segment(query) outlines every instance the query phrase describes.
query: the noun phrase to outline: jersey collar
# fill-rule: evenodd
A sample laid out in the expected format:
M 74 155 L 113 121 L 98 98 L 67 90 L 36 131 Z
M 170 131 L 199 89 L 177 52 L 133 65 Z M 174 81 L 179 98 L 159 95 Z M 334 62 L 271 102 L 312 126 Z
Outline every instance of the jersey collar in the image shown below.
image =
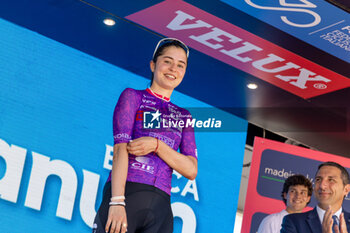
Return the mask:
M 167 102 L 171 101 L 169 100 L 171 99 L 167 97 L 156 93 L 154 92 L 149 88 L 147 88 L 146 91 L 152 95 Z

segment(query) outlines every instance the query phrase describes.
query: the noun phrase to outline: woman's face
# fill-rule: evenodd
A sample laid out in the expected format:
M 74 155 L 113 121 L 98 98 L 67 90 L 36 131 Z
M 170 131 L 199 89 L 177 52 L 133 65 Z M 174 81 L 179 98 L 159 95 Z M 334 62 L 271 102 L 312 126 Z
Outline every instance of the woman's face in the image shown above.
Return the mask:
M 185 51 L 181 48 L 173 46 L 169 46 L 163 50 L 163 54 L 158 57 L 156 63 L 151 60 L 150 66 L 153 73 L 153 80 L 152 87 L 163 88 L 168 90 L 172 90 L 178 86 L 181 82 L 185 74 L 187 65 L 187 59 Z

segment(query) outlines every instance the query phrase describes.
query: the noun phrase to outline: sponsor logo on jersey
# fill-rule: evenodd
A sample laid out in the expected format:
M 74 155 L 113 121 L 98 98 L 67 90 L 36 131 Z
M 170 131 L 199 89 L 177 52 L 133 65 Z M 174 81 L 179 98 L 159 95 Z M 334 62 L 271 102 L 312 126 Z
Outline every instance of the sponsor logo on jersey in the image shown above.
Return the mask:
M 153 174 L 155 169 L 154 166 L 151 166 L 155 163 L 154 162 L 151 158 L 144 156 L 138 156 L 134 159 L 137 160 L 131 164 L 131 168 L 147 172 Z

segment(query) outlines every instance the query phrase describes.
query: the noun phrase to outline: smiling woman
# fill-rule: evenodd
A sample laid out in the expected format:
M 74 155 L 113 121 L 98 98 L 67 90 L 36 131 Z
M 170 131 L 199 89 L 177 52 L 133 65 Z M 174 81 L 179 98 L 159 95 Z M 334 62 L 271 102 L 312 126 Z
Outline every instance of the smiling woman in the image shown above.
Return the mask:
M 172 92 L 181 82 L 185 74 L 187 66 L 187 62 L 189 54 L 188 48 L 185 44 L 178 40 L 171 38 L 166 38 L 159 41 L 155 49 L 152 60 L 150 63 L 150 67 L 152 72 L 151 90 L 157 93 L 162 93 L 170 98 Z
M 161 127 L 160 121 L 165 120 L 164 116 L 168 116 L 169 120 L 185 121 L 193 119 L 188 111 L 170 102 L 170 98 L 173 91 L 182 81 L 186 71 L 189 52 L 188 47 L 179 40 L 172 38 L 166 38 L 159 41 L 154 52 L 150 65 L 152 76 L 151 86 L 145 90 L 136 90 L 129 88 L 125 89 L 119 98 L 114 112 L 113 121 L 114 147 L 112 170 L 104 189 L 103 200 L 95 218 L 93 232 L 134 233 L 169 233 L 173 232 L 173 217 L 170 202 L 171 181 L 173 169 L 188 179 L 194 179 L 197 174 L 197 153 L 194 135 L 193 126 L 184 124 L 183 127 Z

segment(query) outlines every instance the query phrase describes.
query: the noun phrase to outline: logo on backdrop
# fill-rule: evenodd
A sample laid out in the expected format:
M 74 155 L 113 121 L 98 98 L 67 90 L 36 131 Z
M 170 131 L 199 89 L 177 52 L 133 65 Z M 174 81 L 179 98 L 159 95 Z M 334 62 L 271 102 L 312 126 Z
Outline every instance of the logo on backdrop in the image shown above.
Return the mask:
M 349 34 L 347 34 L 346 29 L 349 25 L 350 15 L 346 12 L 327 1 L 305 0 L 243 0 L 239 1 L 231 0 L 220 0 L 230 6 L 246 13 L 253 17 L 258 19 L 295 37 L 347 62 L 350 62 L 349 50 L 350 52 L 350 43 Z
M 183 1 L 164 1 L 158 4 L 135 13 L 126 17 L 128 19 L 164 35 L 178 38 L 187 43 L 193 48 L 232 66 L 299 96 L 306 99 L 348 87 L 350 86 L 349 79 L 315 63 L 259 37 L 247 31 L 191 5 Z M 298 32 L 303 27 L 315 25 L 321 21 L 320 16 L 310 10 L 292 7 L 284 1 L 280 1 L 283 5 L 282 9 L 290 11 L 294 11 L 298 10 L 298 20 L 306 21 L 311 17 L 304 13 L 300 16 L 301 12 L 308 12 L 316 18 L 306 24 L 299 24 L 284 16 L 280 17 L 286 22 L 298 26 Z M 221 0 L 235 7 L 240 3 L 239 1 L 225 0 Z M 304 0 L 304 8 L 314 6 Z M 240 2 L 246 6 L 244 1 Z M 280 24 L 286 25 L 282 21 Z
M 264 6 L 253 3 L 251 0 L 245 0 L 246 3 L 251 6 L 258 9 L 267 10 L 282 11 L 295 12 L 300 13 L 300 12 L 311 15 L 313 17 L 313 21 L 311 22 L 302 24 L 293 22 L 286 17 L 287 16 L 282 16 L 280 17 L 283 22 L 291 26 L 298 27 L 302 27 L 304 28 L 309 27 L 313 27 L 317 25 L 321 22 L 321 18 L 319 14 L 308 9 L 303 9 L 306 8 L 314 8 L 318 7 L 314 4 L 306 0 L 301 0 L 299 1 L 303 3 L 286 3 L 286 0 L 279 0 L 279 4 L 283 7 L 278 7 Z

